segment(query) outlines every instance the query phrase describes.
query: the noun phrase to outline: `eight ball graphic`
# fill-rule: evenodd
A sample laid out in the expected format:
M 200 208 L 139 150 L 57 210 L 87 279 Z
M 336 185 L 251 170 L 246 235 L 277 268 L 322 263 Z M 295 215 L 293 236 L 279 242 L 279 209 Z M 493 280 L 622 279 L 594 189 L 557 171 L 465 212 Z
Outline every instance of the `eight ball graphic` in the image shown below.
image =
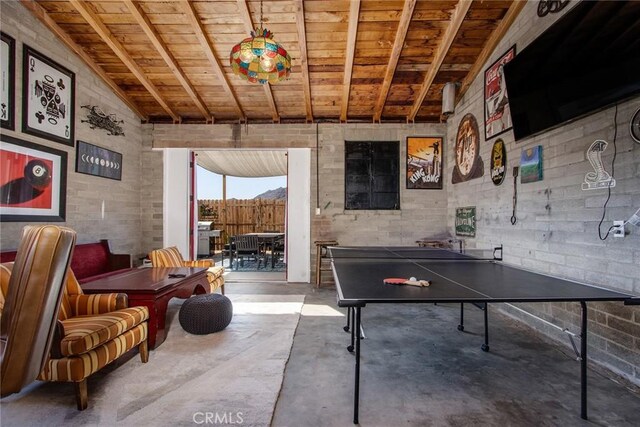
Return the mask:
M 46 163 L 41 160 L 30 160 L 26 165 L 24 169 L 24 173 L 25 179 L 32 187 L 38 190 L 42 191 L 50 185 L 52 177 L 49 168 Z

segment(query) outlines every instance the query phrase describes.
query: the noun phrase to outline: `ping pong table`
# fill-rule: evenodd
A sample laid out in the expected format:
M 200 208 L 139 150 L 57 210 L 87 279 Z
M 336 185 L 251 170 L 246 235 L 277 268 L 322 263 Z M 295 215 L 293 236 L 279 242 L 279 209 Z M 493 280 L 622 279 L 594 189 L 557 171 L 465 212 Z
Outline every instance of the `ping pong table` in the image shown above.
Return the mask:
M 587 301 L 621 301 L 629 305 L 640 305 L 640 298 L 631 295 L 534 272 L 502 263 L 502 247 L 487 251 L 456 252 L 452 250 L 414 247 L 329 247 L 328 249 L 337 290 L 337 306 L 348 308 L 347 325 L 344 329 L 351 332 L 351 344 L 347 349 L 355 354 L 354 400 L 353 421 L 357 425 L 359 416 L 360 363 L 361 349 L 361 320 L 363 308 L 368 304 L 389 303 L 461 303 L 461 319 L 458 329 L 463 330 L 464 303 L 472 303 L 484 309 L 485 339 L 482 349 L 488 351 L 488 303 L 579 302 L 581 307 L 580 359 L 581 385 L 581 417 L 587 420 Z M 431 286 L 422 287 L 390 285 L 383 282 L 387 278 L 412 278 L 430 280 Z

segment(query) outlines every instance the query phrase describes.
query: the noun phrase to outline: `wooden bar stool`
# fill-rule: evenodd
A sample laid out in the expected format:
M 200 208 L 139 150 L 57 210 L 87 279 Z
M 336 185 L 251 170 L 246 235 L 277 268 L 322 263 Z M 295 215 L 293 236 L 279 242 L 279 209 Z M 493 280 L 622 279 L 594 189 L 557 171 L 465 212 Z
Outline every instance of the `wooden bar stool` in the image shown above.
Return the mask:
M 322 269 L 322 258 L 325 258 L 327 253 L 326 248 L 329 246 L 337 246 L 339 243 L 335 240 L 318 240 L 314 242 L 316 246 L 316 288 L 319 288 L 321 283 L 321 272 L 330 270 L 330 268 Z

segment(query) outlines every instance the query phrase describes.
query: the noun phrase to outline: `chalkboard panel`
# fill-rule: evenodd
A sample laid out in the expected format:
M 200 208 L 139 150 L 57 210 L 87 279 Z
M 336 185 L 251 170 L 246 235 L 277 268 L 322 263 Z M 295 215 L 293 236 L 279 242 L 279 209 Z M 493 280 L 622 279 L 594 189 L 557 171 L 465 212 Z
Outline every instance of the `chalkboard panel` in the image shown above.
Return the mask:
M 352 210 L 379 210 L 400 209 L 399 202 L 399 143 L 395 141 L 345 141 L 345 209 Z

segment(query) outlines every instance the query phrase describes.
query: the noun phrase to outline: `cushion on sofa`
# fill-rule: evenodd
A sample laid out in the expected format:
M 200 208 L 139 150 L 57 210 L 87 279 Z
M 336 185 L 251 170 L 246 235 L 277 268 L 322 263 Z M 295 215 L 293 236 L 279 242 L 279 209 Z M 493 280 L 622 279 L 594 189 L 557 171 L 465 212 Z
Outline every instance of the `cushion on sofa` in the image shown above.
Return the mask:
M 107 313 L 88 316 L 77 316 L 61 321 L 65 334 L 61 342 L 61 351 L 63 356 L 79 355 L 95 348 L 109 341 L 122 334 L 123 332 L 131 329 L 148 319 L 148 310 L 144 307 L 131 307 Z

